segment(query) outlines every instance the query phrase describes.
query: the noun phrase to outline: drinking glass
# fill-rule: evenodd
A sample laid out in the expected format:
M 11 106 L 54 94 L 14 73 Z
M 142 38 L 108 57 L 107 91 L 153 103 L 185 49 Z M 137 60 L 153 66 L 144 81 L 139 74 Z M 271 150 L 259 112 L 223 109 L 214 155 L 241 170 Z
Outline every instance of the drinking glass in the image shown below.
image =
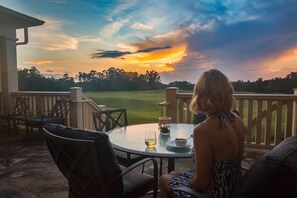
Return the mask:
M 145 132 L 145 143 L 148 147 L 152 147 L 155 146 L 157 141 L 156 136 L 156 132 L 154 131 L 149 131 Z

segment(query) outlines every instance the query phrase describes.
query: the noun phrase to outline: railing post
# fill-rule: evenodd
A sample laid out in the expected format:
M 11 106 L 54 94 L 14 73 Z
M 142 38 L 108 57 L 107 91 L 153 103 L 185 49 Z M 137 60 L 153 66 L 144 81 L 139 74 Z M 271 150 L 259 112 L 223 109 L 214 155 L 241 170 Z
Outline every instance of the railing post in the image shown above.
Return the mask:
M 170 87 L 166 88 L 166 102 L 170 104 L 167 106 L 166 107 L 166 116 L 171 117 L 171 122 L 176 123 L 177 121 L 177 94 L 179 90 L 179 88 L 175 87 Z
M 44 112 L 45 110 L 43 100 L 42 101 L 43 97 L 41 95 L 37 95 L 35 98 L 35 106 L 34 104 L 35 108 L 35 114 L 37 115 L 41 115 L 43 111 Z
M 79 128 L 83 129 L 83 119 L 82 102 L 82 88 L 80 87 L 71 87 L 70 90 L 70 98 L 71 102 L 70 111 L 70 126 L 72 127 Z
M 292 135 L 293 135 L 297 134 L 297 101 L 295 101 L 293 107 L 293 118 L 292 123 L 293 121 L 292 125 L 293 129 L 292 131 Z M 297 88 L 292 89 L 294 90 L 294 95 L 296 95 L 297 97 Z

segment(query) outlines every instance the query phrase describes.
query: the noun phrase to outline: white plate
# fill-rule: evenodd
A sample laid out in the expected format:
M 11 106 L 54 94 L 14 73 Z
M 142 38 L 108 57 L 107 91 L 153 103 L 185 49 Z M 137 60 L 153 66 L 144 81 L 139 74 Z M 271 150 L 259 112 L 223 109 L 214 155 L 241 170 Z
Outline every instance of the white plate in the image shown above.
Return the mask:
M 172 141 L 169 141 L 165 144 L 168 146 L 174 148 L 188 148 L 192 146 L 192 144 L 188 142 L 187 142 L 185 146 L 177 146 L 175 140 L 170 140 Z

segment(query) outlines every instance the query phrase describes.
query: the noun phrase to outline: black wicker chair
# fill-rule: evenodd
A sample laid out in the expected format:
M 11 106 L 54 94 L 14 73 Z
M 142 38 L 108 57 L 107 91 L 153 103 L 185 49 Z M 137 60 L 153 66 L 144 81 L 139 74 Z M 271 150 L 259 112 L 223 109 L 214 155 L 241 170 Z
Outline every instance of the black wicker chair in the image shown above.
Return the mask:
M 93 112 L 93 116 L 94 124 L 96 131 L 101 131 L 101 132 L 105 131 L 106 132 L 117 127 L 128 126 L 127 113 L 126 109 L 116 109 L 114 110 L 100 110 Z
M 55 124 L 48 124 L 50 125 L 45 125 L 43 129 L 47 146 L 52 157 L 59 169 L 67 179 L 69 183 L 69 197 L 85 198 L 93 197 L 132 198 L 141 196 L 152 190 L 153 190 L 153 197 L 157 198 L 158 176 L 157 160 L 148 158 L 138 162 L 127 168 L 121 168 L 118 163 L 109 140 L 108 135 L 99 132 L 82 130 L 72 128 L 68 128 L 64 126 Z M 153 176 L 141 173 L 134 169 L 148 162 L 152 162 L 153 166 Z
M 129 125 L 128 124 L 127 117 L 127 113 L 126 109 L 118 109 L 114 110 L 107 110 L 103 111 L 99 110 L 100 111 L 93 112 L 93 116 L 94 124 L 96 131 L 103 132 L 107 132 L 117 127 L 121 127 Z M 138 155 L 136 155 L 125 152 L 120 151 L 115 149 L 114 151 L 118 160 L 121 165 L 125 166 L 129 166 L 145 158 L 145 157 Z
M 25 120 L 25 124 L 28 130 L 30 127 L 32 131 L 33 128 L 37 128 L 41 129 L 43 125 L 52 123 L 55 124 L 65 124 L 65 121 L 70 108 L 70 101 L 68 100 L 56 100 L 55 106 L 54 106 L 53 110 L 49 112 L 45 112 L 40 116 L 27 116 Z
M 0 119 L 2 120 L 6 120 L 8 125 L 9 130 L 11 127 L 11 120 L 13 123 L 14 128 L 17 128 L 17 125 L 26 123 L 25 122 L 25 119 L 27 114 L 29 110 L 29 98 L 25 97 L 17 97 L 15 100 L 15 105 L 13 109 L 9 110 L 6 114 L 0 115 Z

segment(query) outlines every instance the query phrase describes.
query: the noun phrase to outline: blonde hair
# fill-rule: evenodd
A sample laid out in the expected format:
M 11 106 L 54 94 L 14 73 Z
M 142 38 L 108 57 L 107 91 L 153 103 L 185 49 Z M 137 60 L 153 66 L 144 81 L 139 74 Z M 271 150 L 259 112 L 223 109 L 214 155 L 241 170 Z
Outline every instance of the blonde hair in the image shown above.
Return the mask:
M 215 69 L 211 69 L 202 73 L 194 87 L 194 93 L 189 107 L 191 111 L 196 113 L 200 111 L 208 113 L 216 113 L 214 112 L 226 113 L 231 111 L 235 100 L 233 94 L 233 87 L 229 79 L 221 72 Z

